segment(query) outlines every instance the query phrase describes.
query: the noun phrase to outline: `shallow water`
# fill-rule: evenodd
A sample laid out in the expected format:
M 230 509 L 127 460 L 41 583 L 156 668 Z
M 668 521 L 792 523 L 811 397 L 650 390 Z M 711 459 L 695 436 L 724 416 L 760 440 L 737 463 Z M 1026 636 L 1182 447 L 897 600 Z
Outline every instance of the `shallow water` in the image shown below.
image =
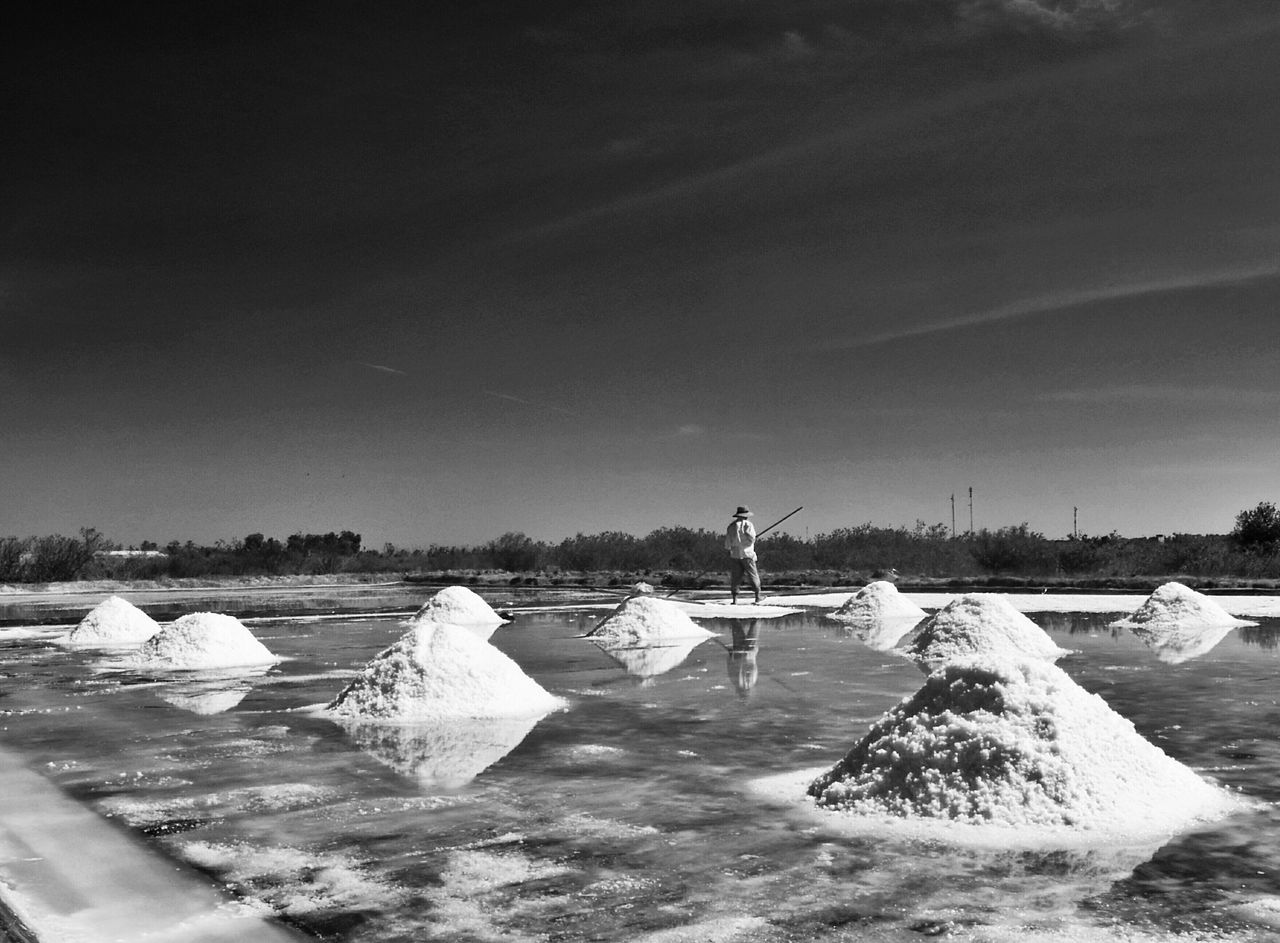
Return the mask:
M 252 631 L 285 662 L 258 674 L 158 676 L 119 671 L 100 654 L 62 650 L 38 635 L 0 631 L 0 746 L 17 752 L 49 780 L 168 854 L 194 864 L 239 895 L 268 905 L 295 925 L 331 940 L 917 940 L 924 934 L 963 939 L 1273 939 L 1280 887 L 1280 817 L 1268 806 L 1149 845 L 1021 851 L 912 838 L 892 830 L 843 839 L 761 799 L 749 784 L 757 778 L 834 763 L 880 714 L 923 683 L 919 669 L 894 653 L 874 650 L 821 613 L 749 622 L 703 621 L 720 636 L 694 647 L 675 667 L 607 651 L 580 637 L 600 615 L 523 611 L 489 640 L 571 708 L 544 718 L 531 729 L 411 730 L 379 737 L 344 728 L 314 714 L 354 672 L 404 631 L 394 618 L 257 623 Z M 1280 746 L 1277 741 L 1280 620 L 1232 631 L 1205 652 L 1185 660 L 1106 627 L 1109 615 L 1032 614 L 1070 654 L 1059 664 L 1172 756 L 1244 795 L 1274 804 L 1280 797 Z

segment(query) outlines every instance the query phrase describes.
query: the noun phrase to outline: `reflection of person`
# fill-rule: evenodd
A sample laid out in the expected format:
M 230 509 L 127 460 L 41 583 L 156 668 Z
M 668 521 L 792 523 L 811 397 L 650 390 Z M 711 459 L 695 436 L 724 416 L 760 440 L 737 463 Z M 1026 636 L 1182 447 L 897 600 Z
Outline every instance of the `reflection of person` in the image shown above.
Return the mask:
M 730 587 L 732 602 L 737 603 L 738 589 L 744 578 L 753 589 L 755 603 L 759 605 L 761 589 L 755 547 L 755 530 L 748 518 L 753 514 L 746 506 L 739 506 L 727 528 L 724 542 L 731 558 Z
M 753 620 L 744 627 L 736 625 L 732 626 L 732 647 L 728 653 L 728 676 L 739 694 L 746 695 L 754 686 L 758 678 L 757 654 L 758 648 L 758 623 Z

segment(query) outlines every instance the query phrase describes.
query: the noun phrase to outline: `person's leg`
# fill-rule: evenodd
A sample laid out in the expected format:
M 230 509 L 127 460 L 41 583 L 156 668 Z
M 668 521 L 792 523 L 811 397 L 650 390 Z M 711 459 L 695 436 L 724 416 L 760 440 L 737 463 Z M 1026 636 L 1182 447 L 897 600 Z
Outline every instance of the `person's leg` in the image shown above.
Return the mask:
M 736 604 L 739 586 L 742 580 L 744 573 L 744 561 L 737 558 L 731 558 L 730 579 L 731 602 Z
M 754 592 L 754 600 L 757 605 L 760 601 L 761 585 L 757 565 L 755 559 L 747 559 L 743 561 L 746 577 Z

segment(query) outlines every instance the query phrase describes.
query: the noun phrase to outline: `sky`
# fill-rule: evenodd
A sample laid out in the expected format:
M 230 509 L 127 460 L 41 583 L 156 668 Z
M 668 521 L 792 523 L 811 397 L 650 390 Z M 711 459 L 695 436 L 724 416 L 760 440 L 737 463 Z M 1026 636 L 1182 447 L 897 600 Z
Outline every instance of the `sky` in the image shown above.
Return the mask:
M 580 533 L 722 526 L 745 503 L 762 526 L 803 505 L 783 528 L 800 537 L 858 525 L 952 524 L 982 528 L 1024 523 L 1046 535 L 1228 533 L 1238 511 L 1280 497 L 1280 68 L 1280 8 L 1271 0 L 741 0 L 474 2 L 449 11 L 418 2 L 28 5 L 29 28 L 3 38 L 7 129 L 0 142 L 0 535 L 69 534 L 91 525 L 123 545 L 353 529 L 371 546 L 480 543 L 512 530 L 551 542 Z

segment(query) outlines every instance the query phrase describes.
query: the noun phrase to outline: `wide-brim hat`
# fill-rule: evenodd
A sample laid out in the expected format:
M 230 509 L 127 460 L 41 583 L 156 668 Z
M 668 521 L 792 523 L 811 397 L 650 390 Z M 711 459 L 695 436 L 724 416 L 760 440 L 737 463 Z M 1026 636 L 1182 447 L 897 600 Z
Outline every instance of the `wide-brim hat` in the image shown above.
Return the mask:
M 746 506 L 739 506 L 733 516 L 736 518 L 744 518 L 752 516 L 753 512 Z

